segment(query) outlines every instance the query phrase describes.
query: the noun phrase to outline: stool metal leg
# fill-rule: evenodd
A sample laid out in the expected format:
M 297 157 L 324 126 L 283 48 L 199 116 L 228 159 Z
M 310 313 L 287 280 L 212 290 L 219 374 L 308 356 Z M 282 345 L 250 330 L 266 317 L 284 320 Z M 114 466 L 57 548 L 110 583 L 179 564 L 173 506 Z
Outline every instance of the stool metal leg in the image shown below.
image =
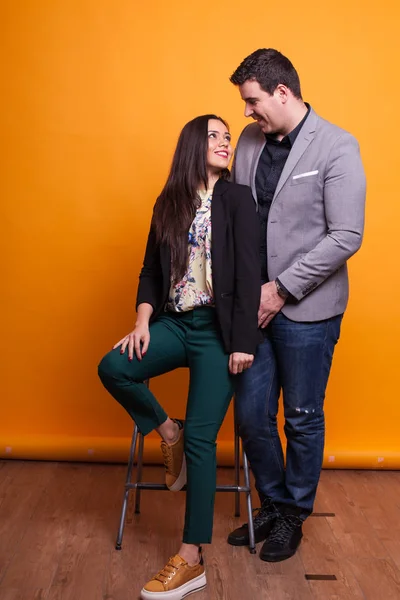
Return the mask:
M 116 543 L 116 549 L 121 550 L 122 539 L 124 530 L 126 515 L 127 508 L 129 497 L 129 485 L 131 481 L 132 470 L 134 465 L 134 460 L 137 441 L 138 433 L 138 429 L 136 425 L 135 425 L 130 449 L 128 466 L 125 487 L 123 503 L 118 533 Z
M 144 436 L 139 432 L 139 445 L 137 459 L 137 475 L 136 479 L 135 508 L 135 514 L 140 514 L 141 489 L 140 483 L 142 482 L 143 459 L 144 445 Z M 150 380 L 148 379 L 143 381 L 149 390 L 150 384 Z
M 137 460 L 137 473 L 136 482 L 137 488 L 136 486 L 135 501 L 135 514 L 140 514 L 141 488 L 137 484 L 141 483 L 142 479 L 143 460 L 144 442 L 144 436 L 139 432 L 139 440 Z
M 256 552 L 254 531 L 253 516 L 252 510 L 251 493 L 249 470 L 248 462 L 246 454 L 243 449 L 243 462 L 244 474 L 245 486 L 248 490 L 246 493 L 247 507 L 248 517 L 249 539 L 249 549 L 251 554 L 255 554 Z
M 235 473 L 235 484 L 239 489 L 240 485 L 240 448 L 239 427 L 236 418 L 236 411 L 234 406 L 234 451 Z M 235 493 L 235 517 L 240 517 L 240 493 L 238 488 Z

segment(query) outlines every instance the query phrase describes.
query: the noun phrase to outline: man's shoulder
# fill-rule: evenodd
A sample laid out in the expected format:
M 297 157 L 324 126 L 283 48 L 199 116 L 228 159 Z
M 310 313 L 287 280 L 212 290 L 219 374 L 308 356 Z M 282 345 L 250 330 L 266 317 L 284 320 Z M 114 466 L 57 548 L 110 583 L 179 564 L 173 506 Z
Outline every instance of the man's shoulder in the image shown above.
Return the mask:
M 264 135 L 261 130 L 259 126 L 256 122 L 254 122 L 247 125 L 242 131 L 240 135 L 238 143 L 244 141 L 251 141 L 263 139 Z
M 349 141 L 354 140 L 356 143 L 356 139 L 353 134 L 341 127 L 323 118 L 313 111 L 310 115 L 314 117 L 316 125 L 315 130 L 316 135 L 319 136 L 330 139 L 334 143 L 339 139 L 347 140 Z

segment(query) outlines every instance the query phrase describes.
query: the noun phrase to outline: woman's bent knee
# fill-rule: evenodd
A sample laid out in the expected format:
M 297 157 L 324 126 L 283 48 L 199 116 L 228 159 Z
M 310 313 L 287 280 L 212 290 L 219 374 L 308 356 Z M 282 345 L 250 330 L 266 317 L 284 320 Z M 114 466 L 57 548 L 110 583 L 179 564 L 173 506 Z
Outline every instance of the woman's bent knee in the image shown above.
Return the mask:
M 98 366 L 98 374 L 100 379 L 104 385 L 121 385 L 125 386 L 128 383 L 142 383 L 148 377 L 143 377 L 143 373 L 139 362 L 135 359 L 131 362 L 129 362 L 127 353 L 121 354 L 118 348 L 107 353 L 100 362 Z
M 122 355 L 113 350 L 108 353 L 103 357 L 98 366 L 98 374 L 101 381 L 113 379 L 118 379 L 121 375 L 121 370 L 118 364 L 118 359 Z

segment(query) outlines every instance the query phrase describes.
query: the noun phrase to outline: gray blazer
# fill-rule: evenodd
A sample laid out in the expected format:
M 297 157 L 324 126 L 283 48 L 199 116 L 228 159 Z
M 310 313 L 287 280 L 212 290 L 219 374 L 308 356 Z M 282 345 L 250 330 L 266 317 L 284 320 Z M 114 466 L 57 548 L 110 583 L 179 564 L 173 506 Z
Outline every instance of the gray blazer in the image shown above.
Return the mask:
M 279 279 L 293 297 L 284 305 L 282 312 L 293 321 L 318 321 L 343 313 L 348 302 L 348 276 L 346 262 L 360 247 L 363 235 L 366 182 L 357 141 L 351 134 L 322 119 L 312 109 L 309 114 L 293 145 L 277 186 L 268 217 L 267 236 L 268 271 L 270 280 Z M 234 182 L 250 186 L 256 203 L 255 177 L 257 165 L 265 143 L 265 137 L 256 123 L 252 123 L 244 129 L 238 141 L 232 175 Z

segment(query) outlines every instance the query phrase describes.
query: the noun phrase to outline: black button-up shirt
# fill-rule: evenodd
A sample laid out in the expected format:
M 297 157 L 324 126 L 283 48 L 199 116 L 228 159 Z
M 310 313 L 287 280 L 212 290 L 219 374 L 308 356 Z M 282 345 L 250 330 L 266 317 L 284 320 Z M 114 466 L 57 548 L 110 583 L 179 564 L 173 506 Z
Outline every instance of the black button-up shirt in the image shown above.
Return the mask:
M 280 141 L 268 134 L 265 135 L 266 143 L 259 160 L 257 167 L 255 181 L 258 205 L 258 213 L 260 224 L 260 252 L 262 283 L 269 281 L 267 269 L 267 225 L 269 212 L 278 182 L 292 147 L 304 123 L 310 112 L 310 107 L 307 103 L 308 111 L 300 123 L 286 136 Z

